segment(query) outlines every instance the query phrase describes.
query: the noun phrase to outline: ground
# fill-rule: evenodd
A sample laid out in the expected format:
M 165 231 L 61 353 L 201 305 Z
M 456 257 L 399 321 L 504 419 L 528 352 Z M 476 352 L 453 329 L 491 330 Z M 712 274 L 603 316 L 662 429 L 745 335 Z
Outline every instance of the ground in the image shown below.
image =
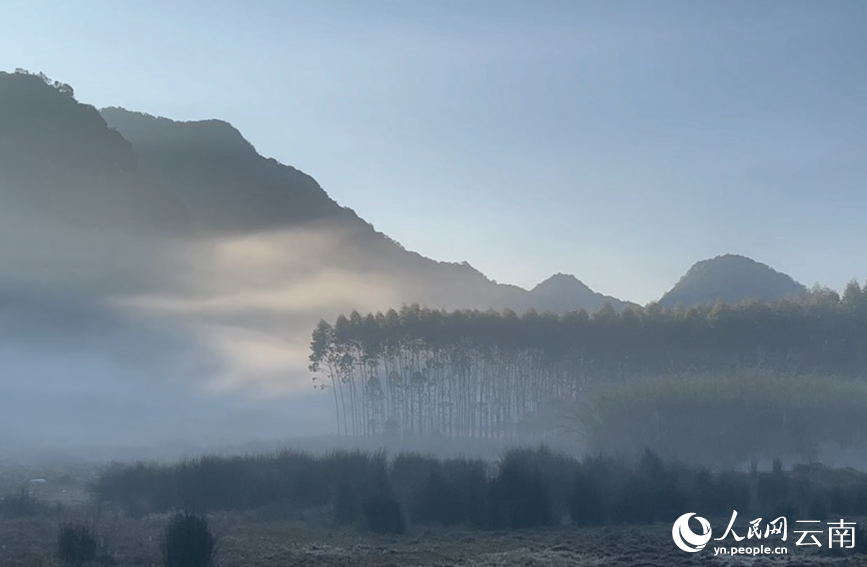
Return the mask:
M 212 526 L 218 538 L 217 565 L 225 567 L 342 566 L 448 566 L 459 565 L 488 567 L 511 566 L 531 567 L 637 565 L 665 567 L 709 564 L 714 565 L 867 565 L 867 560 L 852 554 L 831 558 L 800 552 L 790 545 L 791 556 L 784 558 L 715 557 L 710 549 L 690 555 L 675 548 L 667 525 L 632 527 L 626 526 L 578 529 L 566 526 L 540 530 L 496 532 L 418 528 L 403 536 L 377 536 L 353 530 L 329 530 L 294 521 L 255 518 L 253 514 L 221 514 L 212 517 Z M 100 537 L 106 542 L 104 564 L 145 567 L 160 565 L 159 540 L 166 516 L 151 516 L 140 520 L 104 515 L 97 520 Z M 58 526 L 69 516 L 0 521 L 0 564 L 4 567 L 45 567 L 57 565 L 53 555 L 53 544 Z M 86 520 L 88 514 L 81 510 L 78 518 Z
M 210 516 L 211 526 L 218 539 L 217 567 L 352 566 L 472 566 L 489 567 L 512 566 L 532 567 L 641 565 L 663 567 L 694 565 L 750 565 L 754 566 L 811 565 L 867 565 L 867 557 L 845 552 L 839 557 L 819 556 L 795 545 L 790 531 L 787 557 L 715 557 L 709 548 L 694 554 L 679 551 L 671 540 L 671 524 L 579 528 L 565 525 L 550 528 L 510 532 L 418 527 L 401 536 L 379 536 L 355 529 L 328 529 L 325 512 L 301 517 L 277 508 L 245 512 L 221 513 Z M 97 507 L 89 498 L 87 482 L 93 479 L 94 470 L 85 467 L 63 475 L 55 475 L 56 481 L 30 485 L 42 500 L 53 503 L 50 512 L 37 517 L 18 519 L 0 518 L 0 567 L 42 567 L 57 566 L 53 547 L 60 524 L 73 520 L 95 525 L 101 542 L 102 564 L 122 566 L 153 567 L 161 565 L 159 543 L 168 515 L 153 515 L 134 520 L 113 509 Z M 27 482 L 28 470 L 0 469 L 0 492 Z M 714 526 L 725 521 L 711 521 Z

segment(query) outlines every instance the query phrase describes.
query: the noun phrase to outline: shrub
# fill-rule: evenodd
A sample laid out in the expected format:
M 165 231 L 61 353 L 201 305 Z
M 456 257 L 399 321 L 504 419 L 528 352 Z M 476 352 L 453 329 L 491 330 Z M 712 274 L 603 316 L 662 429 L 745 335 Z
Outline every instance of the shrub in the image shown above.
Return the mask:
M 576 459 L 554 451 L 544 444 L 536 448 L 514 449 L 509 451 L 508 455 L 510 459 L 520 461 L 527 467 L 531 468 L 539 473 L 550 503 L 550 513 L 552 521 L 569 515 L 570 511 L 569 496 L 573 489 L 576 473 L 580 464 Z
M 357 488 L 362 484 L 372 468 L 372 461 L 380 457 L 380 454 L 371 454 L 356 450 L 349 451 L 345 450 L 337 450 L 324 457 L 319 458 L 320 466 L 323 477 L 329 481 L 332 486 L 339 486 L 344 483 L 349 483 Z
M 97 540 L 89 527 L 78 524 L 69 524 L 61 527 L 58 534 L 57 545 L 58 558 L 63 564 L 78 567 L 88 561 L 92 561 L 96 558 L 97 552 Z
M 447 526 L 461 524 L 465 519 L 465 511 L 461 496 L 457 486 L 445 477 L 440 467 L 431 470 L 421 490 L 417 506 L 416 521 L 436 523 Z
M 509 451 L 502 460 L 498 475 L 492 482 L 489 490 L 491 526 L 495 528 L 527 528 L 542 525 L 549 525 L 553 523 L 553 510 L 548 487 L 538 467 L 532 464 L 530 453 L 518 451 Z
M 38 515 L 44 512 L 45 508 L 44 504 L 40 501 L 26 489 L 22 489 L 16 493 L 7 495 L 0 499 L 0 516 L 12 519 Z
M 679 511 L 685 509 L 685 498 L 678 485 L 677 477 L 672 473 L 656 476 L 647 476 L 640 474 L 630 479 L 624 490 L 619 496 L 614 515 L 614 520 L 630 523 L 649 523 L 657 521 L 672 521 L 678 517 Z
M 813 520 L 825 521 L 828 516 L 828 507 L 824 500 L 818 497 L 814 497 L 808 503 L 806 511 L 806 516 Z
M 366 476 L 373 457 L 356 452 L 338 452 L 318 458 L 296 451 L 281 451 L 274 454 L 240 457 L 206 456 L 169 465 L 142 463 L 127 465 L 114 464 L 103 471 L 93 488 L 95 496 L 102 500 L 119 504 L 130 516 L 139 517 L 149 513 L 167 512 L 174 509 L 182 509 L 201 514 L 224 510 L 244 510 L 269 505 L 288 503 L 297 508 L 325 507 L 334 496 L 334 488 L 345 481 L 357 482 Z
M 334 508 L 334 516 L 336 525 L 348 525 L 354 523 L 358 517 L 359 510 L 357 493 L 353 486 L 349 483 L 342 483 L 339 487 L 337 491 Z
M 785 470 L 778 459 L 770 472 L 714 471 L 665 461 L 649 449 L 634 463 L 621 456 L 589 456 L 580 460 L 543 448 L 508 451 L 490 477 L 491 464 L 478 459 L 452 459 L 443 461 L 416 455 L 399 455 L 391 464 L 383 453 L 341 452 L 318 458 L 291 452 L 263 456 L 225 459 L 215 457 L 167 465 L 145 464 L 109 467 L 94 488 L 101 499 L 121 504 L 127 511 L 152 512 L 181 508 L 179 502 L 194 502 L 207 509 L 216 506 L 241 509 L 268 504 L 288 505 L 299 508 L 316 505 L 332 506 L 336 525 L 359 523 L 379 533 L 402 533 L 406 517 L 417 523 L 462 524 L 477 528 L 521 528 L 556 523 L 568 515 L 576 525 L 596 525 L 614 522 L 672 521 L 686 509 L 705 517 L 729 517 L 733 510 L 765 517 L 811 512 L 810 516 L 861 516 L 867 514 L 867 474 L 850 469 L 835 469 L 814 463 Z M 0 501 L 8 515 L 11 510 L 32 509 L 31 496 L 24 493 Z M 296 492 L 315 491 L 301 499 Z
M 361 489 L 364 494 L 392 494 L 388 462 L 386 455 L 384 451 L 378 451 L 371 456 L 361 478 Z
M 172 516 L 165 531 L 162 548 L 164 567 L 209 567 L 212 563 L 215 541 L 205 518 L 187 513 L 183 513 Z
M 413 516 L 417 516 L 419 512 L 418 508 L 421 504 L 420 500 L 423 498 L 422 492 L 426 489 L 426 483 L 434 471 L 441 470 L 441 463 L 435 457 L 411 453 L 400 453 L 392 460 L 389 471 L 390 483 L 395 495 L 400 501 L 409 504 L 412 508 Z
M 856 486 L 851 487 L 841 486 L 836 486 L 830 490 L 830 499 L 829 512 L 835 515 L 863 515 L 865 512 L 865 494 L 863 490 Z
M 731 509 L 746 509 L 750 507 L 750 493 L 748 481 L 746 477 L 731 471 L 720 473 L 715 482 L 714 499 L 714 510 L 720 515 L 727 515 Z
M 789 480 L 786 474 L 783 470 L 780 460 L 775 458 L 772 473 L 758 474 L 757 491 L 757 495 L 758 505 L 760 510 L 771 510 L 783 506 L 789 502 Z
M 573 523 L 580 525 L 602 525 L 605 520 L 605 510 L 600 487 L 590 472 L 582 469 L 576 476 L 570 502 L 570 515 Z
M 392 496 L 382 495 L 369 497 L 365 501 L 363 507 L 363 513 L 366 524 L 369 529 L 375 533 L 380 534 L 402 534 L 405 530 L 405 524 L 402 509 L 398 500 Z
M 462 505 L 463 522 L 472 527 L 477 528 L 483 527 L 488 522 L 486 493 L 488 484 L 486 463 L 477 459 L 449 459 L 444 462 L 442 468 L 445 478 L 450 483 Z

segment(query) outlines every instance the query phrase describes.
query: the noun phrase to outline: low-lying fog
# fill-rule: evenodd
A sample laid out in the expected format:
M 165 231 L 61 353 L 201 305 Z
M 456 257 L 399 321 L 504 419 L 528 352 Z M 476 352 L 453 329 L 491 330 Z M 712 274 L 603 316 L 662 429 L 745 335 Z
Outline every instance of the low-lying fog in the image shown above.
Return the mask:
M 166 443 L 208 446 L 329 434 L 333 427 L 329 395 L 314 390 L 307 367 L 310 332 L 320 317 L 331 317 L 348 308 L 382 308 L 397 300 L 398 294 L 374 274 L 358 274 L 329 267 L 339 265 L 339 234 L 309 229 L 218 238 L 166 236 L 97 227 L 90 230 L 46 219 L 1 215 L 0 294 L 0 446 L 6 456 L 9 447 L 30 452 L 81 447 L 140 447 Z

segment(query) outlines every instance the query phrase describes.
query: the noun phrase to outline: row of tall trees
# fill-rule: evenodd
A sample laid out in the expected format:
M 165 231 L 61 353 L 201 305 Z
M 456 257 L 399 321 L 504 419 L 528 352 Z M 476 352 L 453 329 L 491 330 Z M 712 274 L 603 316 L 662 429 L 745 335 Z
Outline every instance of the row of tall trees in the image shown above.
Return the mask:
M 653 303 L 642 308 L 630 307 L 618 314 L 609 304 L 592 315 L 580 310 L 560 315 L 552 313 L 465 310 L 443 311 L 413 305 L 381 313 L 340 315 L 333 324 L 322 320 L 313 332 L 310 359 L 316 386 L 333 392 L 339 434 L 355 435 L 399 433 L 481 437 L 500 437 L 543 434 L 557 427 L 555 407 L 581 400 L 593 388 L 616 381 L 692 372 L 734 372 L 757 370 L 786 373 L 813 373 L 861 377 L 867 370 L 867 289 L 852 281 L 841 295 L 826 288 L 815 288 L 806 297 L 773 303 L 747 302 L 732 306 L 721 303 L 671 311 Z

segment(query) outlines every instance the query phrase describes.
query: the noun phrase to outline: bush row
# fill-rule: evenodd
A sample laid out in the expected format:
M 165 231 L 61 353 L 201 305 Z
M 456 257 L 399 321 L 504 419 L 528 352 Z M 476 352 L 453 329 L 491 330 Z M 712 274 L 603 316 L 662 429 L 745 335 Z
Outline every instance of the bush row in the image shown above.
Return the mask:
M 818 465 L 802 465 L 787 471 L 778 459 L 770 471 L 718 471 L 667 462 L 648 449 L 635 461 L 603 456 L 575 458 L 542 447 L 535 449 L 517 449 L 506 452 L 495 466 L 476 459 L 440 459 L 416 454 L 400 454 L 390 460 L 382 453 L 341 452 L 320 458 L 297 453 L 282 453 L 266 457 L 210 457 L 169 465 L 145 464 L 112 466 L 99 478 L 93 490 L 104 501 L 116 503 L 133 515 L 184 509 L 200 513 L 278 505 L 293 509 L 330 508 L 338 525 L 361 524 L 376 532 L 401 533 L 408 524 L 462 525 L 482 529 L 512 529 L 571 522 L 584 525 L 669 522 L 689 510 L 705 517 L 729 516 L 731 512 L 782 515 L 819 519 L 826 515 L 867 515 L 867 476 L 851 469 L 837 470 Z
M 167 525 L 161 541 L 161 554 L 164 567 L 209 567 L 213 564 L 215 545 L 216 541 L 210 529 L 207 519 L 188 513 L 178 513 L 171 517 Z M 57 558 L 65 566 L 78 567 L 95 562 L 99 564 L 117 564 L 110 555 L 98 553 L 99 547 L 94 529 L 86 525 L 78 523 L 69 523 L 61 526 L 58 532 L 57 543 Z

